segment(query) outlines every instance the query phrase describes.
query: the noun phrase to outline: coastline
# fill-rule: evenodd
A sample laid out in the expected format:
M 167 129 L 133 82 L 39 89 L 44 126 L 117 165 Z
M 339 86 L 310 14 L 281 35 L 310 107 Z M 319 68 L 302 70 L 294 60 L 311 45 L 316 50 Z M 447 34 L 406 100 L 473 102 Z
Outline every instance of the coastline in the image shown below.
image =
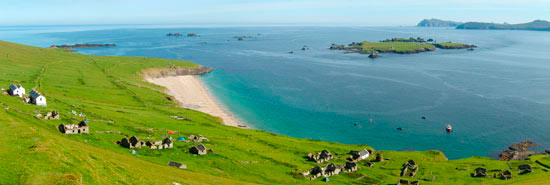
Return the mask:
M 199 76 L 193 75 L 183 75 L 181 76 L 168 76 L 157 78 L 146 78 L 146 81 L 164 87 L 168 90 L 167 93 L 175 98 L 182 107 L 199 111 L 218 117 L 222 118 L 222 124 L 242 128 L 250 128 L 246 125 L 243 122 L 234 116 L 234 114 L 220 102 L 215 97 L 203 83 L 199 78 Z

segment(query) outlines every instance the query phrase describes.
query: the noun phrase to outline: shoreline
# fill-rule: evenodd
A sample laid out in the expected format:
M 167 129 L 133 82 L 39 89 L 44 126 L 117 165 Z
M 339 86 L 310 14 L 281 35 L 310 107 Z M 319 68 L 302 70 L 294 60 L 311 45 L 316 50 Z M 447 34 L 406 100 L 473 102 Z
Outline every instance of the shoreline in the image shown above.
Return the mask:
M 146 81 L 166 88 L 167 92 L 166 93 L 174 97 L 183 108 L 191 109 L 212 115 L 222 119 L 222 124 L 239 128 L 250 128 L 239 119 L 215 97 L 202 80 L 201 81 L 197 75 L 183 75 L 179 76 L 168 76 L 157 78 L 146 77 Z

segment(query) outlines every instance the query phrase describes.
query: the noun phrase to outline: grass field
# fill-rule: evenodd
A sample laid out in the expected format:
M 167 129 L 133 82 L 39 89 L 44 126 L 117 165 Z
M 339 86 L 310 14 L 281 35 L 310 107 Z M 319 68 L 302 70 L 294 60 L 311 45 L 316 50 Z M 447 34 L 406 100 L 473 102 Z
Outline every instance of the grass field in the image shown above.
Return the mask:
M 413 53 L 426 51 L 430 51 L 435 49 L 435 46 L 431 44 L 424 43 L 406 42 L 371 42 L 363 41 L 359 47 L 366 51 L 370 51 L 374 50 L 378 52 L 385 53 Z
M 175 103 L 168 100 L 163 88 L 143 81 L 142 69 L 167 67 L 171 64 L 183 67 L 198 67 L 192 62 L 139 57 L 122 57 L 92 56 L 65 52 L 59 49 L 38 48 L 0 41 L 0 87 L 6 88 L 13 83 L 22 84 L 29 92 L 32 87 L 38 90 L 48 99 L 48 107 L 39 107 L 25 103 L 19 98 L 0 94 L 0 142 L 3 146 L 0 153 L 0 184 L 170 184 L 174 182 L 185 184 L 324 184 L 321 180 L 309 181 L 297 174 L 318 165 L 303 158 L 308 153 L 327 149 L 336 155 L 335 164 L 343 164 L 349 150 L 358 150 L 371 147 L 292 138 L 261 131 L 235 128 L 220 124 L 218 118 L 199 112 L 181 108 Z M 528 160 L 511 162 L 499 161 L 484 157 L 476 157 L 448 161 L 440 151 L 413 152 L 375 151 L 390 159 L 369 168 L 362 161 L 357 172 L 330 177 L 330 184 L 396 184 L 402 164 L 412 158 L 419 164 L 420 170 L 415 178 L 405 178 L 421 180 L 422 184 L 550 184 L 548 168 L 534 161 L 549 165 L 550 157 L 545 155 L 533 156 Z M 176 131 L 173 137 L 186 137 L 192 134 L 201 134 L 211 140 L 204 145 L 215 152 L 202 156 L 194 156 L 186 151 L 194 143 L 176 142 L 173 149 L 159 150 L 137 149 L 138 155 L 131 154 L 130 150 L 119 146 L 115 142 L 124 137 L 135 136 L 160 140 L 170 130 Z M 90 122 L 90 135 L 65 135 L 56 130 L 56 126 L 62 123 L 76 123 L 84 119 L 70 114 L 72 110 L 83 113 Z M 489 178 L 473 178 L 469 175 L 480 165 L 489 169 L 512 170 L 514 177 L 512 181 Z M 45 120 L 34 118 L 35 113 L 56 110 L 61 113 L 61 120 Z M 530 163 L 535 168 L 533 173 L 518 175 L 517 166 L 521 163 Z M 166 165 L 170 160 L 186 164 L 189 169 L 179 169 Z M 188 117 L 192 121 L 180 121 L 170 117 L 174 115 Z M 116 131 L 112 133 L 102 133 L 96 131 Z M 431 179 L 436 176 L 433 182 L 421 179 Z

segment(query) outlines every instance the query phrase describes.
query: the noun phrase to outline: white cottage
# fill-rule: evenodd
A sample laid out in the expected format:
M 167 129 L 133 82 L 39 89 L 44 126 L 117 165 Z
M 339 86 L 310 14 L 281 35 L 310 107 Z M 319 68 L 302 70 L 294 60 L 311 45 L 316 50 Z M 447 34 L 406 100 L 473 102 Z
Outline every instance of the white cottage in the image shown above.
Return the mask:
M 24 88 L 20 85 L 12 84 L 11 86 L 10 84 L 9 90 L 9 94 L 12 96 L 17 96 L 22 97 L 26 94 L 25 89 L 26 88 Z
M 32 90 L 29 95 L 30 95 L 30 102 L 39 106 L 46 106 L 46 98 L 39 93 L 38 91 L 34 90 Z

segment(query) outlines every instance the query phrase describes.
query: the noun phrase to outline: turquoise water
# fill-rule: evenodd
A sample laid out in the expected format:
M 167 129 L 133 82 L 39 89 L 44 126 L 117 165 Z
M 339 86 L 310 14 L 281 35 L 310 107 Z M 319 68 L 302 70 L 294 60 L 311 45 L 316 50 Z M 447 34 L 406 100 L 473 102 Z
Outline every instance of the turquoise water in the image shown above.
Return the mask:
M 443 151 L 450 159 L 461 158 L 477 155 L 494 157 L 509 145 L 527 139 L 540 144 L 539 150 L 550 147 L 550 32 L 463 30 L 439 28 L 393 27 L 340 27 L 191 28 L 165 28 L 91 27 L 0 27 L 0 39 L 20 43 L 43 47 L 55 44 L 92 43 L 117 43 L 117 47 L 105 48 L 77 49 L 80 53 L 96 55 L 125 56 L 142 56 L 189 60 L 216 69 L 202 78 L 218 99 L 238 117 L 254 128 L 295 137 L 325 140 L 354 144 L 368 144 L 379 150 L 422 150 L 437 149 Z M 438 41 L 449 41 L 473 44 L 480 46 L 475 51 L 449 50 L 410 55 L 383 54 L 382 58 L 373 60 L 364 55 L 343 53 L 326 49 L 333 43 L 345 44 L 355 41 L 376 41 L 392 37 L 416 37 L 433 38 Z M 196 33 L 202 36 L 195 38 L 163 36 L 168 32 Z M 255 36 L 257 38 L 236 41 L 233 36 Z M 448 135 L 444 129 L 445 124 L 452 124 L 454 131 Z M 306 51 L 299 50 L 306 44 L 311 49 Z

